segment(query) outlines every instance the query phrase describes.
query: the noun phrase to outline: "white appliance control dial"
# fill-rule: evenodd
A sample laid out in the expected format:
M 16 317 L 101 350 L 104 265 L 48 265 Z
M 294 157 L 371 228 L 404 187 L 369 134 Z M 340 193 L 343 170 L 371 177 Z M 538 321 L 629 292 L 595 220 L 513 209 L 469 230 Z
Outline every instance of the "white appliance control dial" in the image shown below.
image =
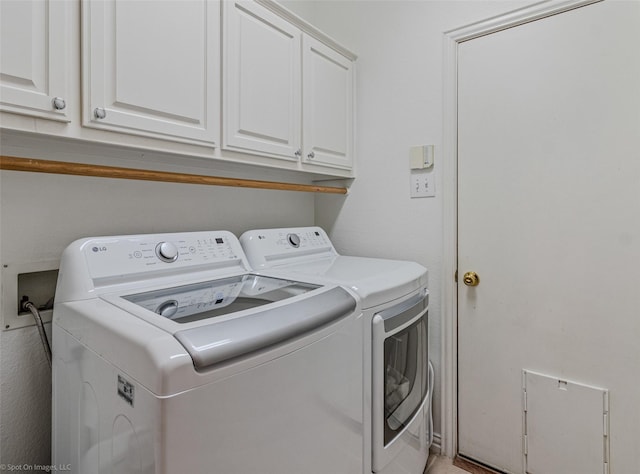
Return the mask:
M 298 248 L 300 246 L 301 240 L 298 234 L 292 233 L 290 233 L 287 237 L 288 241 L 294 248 Z
M 160 242 L 156 247 L 156 253 L 159 259 L 168 263 L 176 261 L 178 257 L 178 249 L 173 243 L 169 242 Z
M 164 317 L 169 318 L 173 317 L 177 312 L 179 308 L 179 304 L 177 300 L 169 300 L 160 304 L 155 311 L 158 314 Z

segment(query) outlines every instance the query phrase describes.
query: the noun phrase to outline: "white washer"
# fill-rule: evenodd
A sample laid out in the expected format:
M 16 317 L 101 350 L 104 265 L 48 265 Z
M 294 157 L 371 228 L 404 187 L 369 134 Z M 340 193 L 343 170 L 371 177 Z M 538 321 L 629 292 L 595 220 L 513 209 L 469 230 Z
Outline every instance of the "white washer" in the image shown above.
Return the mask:
M 430 424 L 431 388 L 428 364 L 428 307 L 427 270 L 415 262 L 344 256 L 337 253 L 326 233 L 319 227 L 250 230 L 239 238 L 252 267 L 258 272 L 284 278 L 314 278 L 348 288 L 360 299 L 363 311 L 363 434 L 365 442 L 363 449 L 363 472 L 422 474 L 426 465 L 432 436 Z
M 204 473 L 245 474 L 250 472 L 273 473 L 353 473 L 362 471 L 362 353 L 350 343 L 361 339 L 361 311 L 357 299 L 339 286 L 308 278 L 296 281 L 253 275 L 237 238 L 226 231 L 88 238 L 73 242 L 62 255 L 54 312 L 53 339 L 53 465 L 70 466 L 73 473 Z

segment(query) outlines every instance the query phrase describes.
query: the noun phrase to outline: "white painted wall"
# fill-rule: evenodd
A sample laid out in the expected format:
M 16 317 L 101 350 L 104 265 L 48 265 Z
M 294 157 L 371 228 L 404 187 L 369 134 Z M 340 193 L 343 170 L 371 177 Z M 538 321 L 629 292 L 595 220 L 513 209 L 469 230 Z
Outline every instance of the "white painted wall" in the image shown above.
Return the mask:
M 321 196 L 316 197 L 316 224 L 325 227 L 340 253 L 414 260 L 424 265 L 430 270 L 430 356 L 436 370 L 436 387 L 434 399 L 435 432 L 440 433 L 441 314 L 442 268 L 442 190 L 443 78 L 443 32 L 479 21 L 534 3 L 523 1 L 337 1 L 317 0 L 282 2 L 300 15 L 358 54 L 357 69 L 356 145 L 357 163 L 357 177 L 347 197 Z M 436 198 L 409 199 L 408 147 L 421 144 L 435 144 Z
M 283 3 L 357 53 L 357 178 L 348 197 L 322 196 L 315 198 L 315 222 L 328 230 L 340 253 L 416 260 L 429 268 L 432 299 L 430 328 L 431 356 L 439 375 L 440 369 L 442 230 L 441 170 L 442 118 L 442 32 L 532 3 L 523 1 L 287 1 Z M 58 258 L 65 245 L 77 237 L 101 234 L 187 230 L 226 229 L 238 234 L 250 227 L 308 225 L 314 223 L 314 197 L 299 193 L 260 191 L 27 174 L 5 171 L 0 173 L 0 261 L 8 255 L 14 261 Z M 48 373 L 34 327 L 0 333 L 0 463 L 49 463 L 49 424 Z M 436 198 L 409 199 L 408 147 L 419 144 L 436 145 Z M 435 405 L 436 432 L 440 432 L 439 383 L 437 378 Z M 157 209 L 166 206 L 170 221 Z
M 134 181 L 2 171 L 0 175 L 0 262 L 24 263 L 58 259 L 63 249 L 73 240 L 85 236 L 201 230 L 211 229 L 228 230 L 238 235 L 253 227 L 313 225 L 314 221 L 314 198 L 311 194 Z M 35 464 L 48 465 L 50 461 L 50 373 L 35 326 L 0 332 L 0 464 Z

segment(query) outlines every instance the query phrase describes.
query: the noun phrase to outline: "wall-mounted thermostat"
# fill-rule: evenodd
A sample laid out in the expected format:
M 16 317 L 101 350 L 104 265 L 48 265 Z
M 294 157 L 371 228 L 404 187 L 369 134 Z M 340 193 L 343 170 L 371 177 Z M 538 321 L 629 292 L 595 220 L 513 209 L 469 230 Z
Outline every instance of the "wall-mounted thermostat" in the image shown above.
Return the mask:
M 410 148 L 410 169 L 424 169 L 429 168 L 433 166 L 434 160 L 434 145 L 422 145 L 420 146 L 414 146 Z

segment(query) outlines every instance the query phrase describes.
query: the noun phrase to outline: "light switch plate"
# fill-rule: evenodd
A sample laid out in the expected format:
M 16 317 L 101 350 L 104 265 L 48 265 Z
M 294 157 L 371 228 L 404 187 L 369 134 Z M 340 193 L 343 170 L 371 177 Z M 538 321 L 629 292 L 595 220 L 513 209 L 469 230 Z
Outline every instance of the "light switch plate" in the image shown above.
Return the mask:
M 410 176 L 410 194 L 411 198 L 431 197 L 435 197 L 435 174 L 430 170 L 412 170 Z

